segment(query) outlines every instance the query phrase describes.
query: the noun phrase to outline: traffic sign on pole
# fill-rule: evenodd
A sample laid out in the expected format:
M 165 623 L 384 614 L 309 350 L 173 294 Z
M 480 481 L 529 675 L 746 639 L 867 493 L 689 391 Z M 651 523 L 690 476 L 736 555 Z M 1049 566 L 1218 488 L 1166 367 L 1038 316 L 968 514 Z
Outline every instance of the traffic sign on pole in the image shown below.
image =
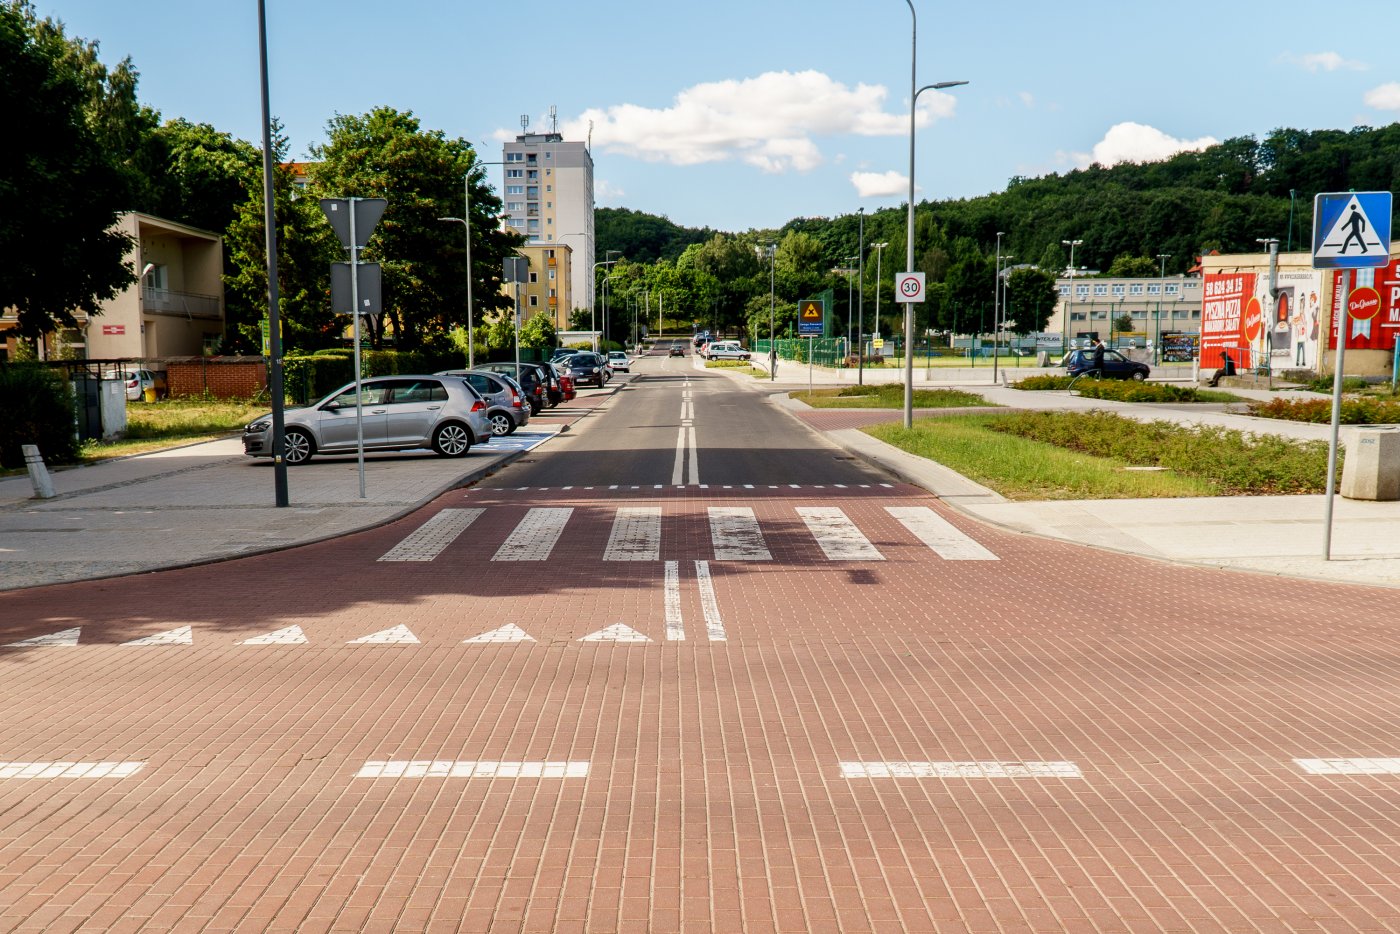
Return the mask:
M 824 332 L 824 325 L 825 309 L 824 302 L 818 299 L 809 299 L 799 302 L 798 331 L 800 337 L 811 337 L 822 336 Z
M 364 248 L 370 235 L 387 208 L 387 200 L 380 198 L 362 198 L 338 199 L 324 198 L 319 200 L 321 208 L 329 223 L 344 247 Z M 354 211 L 354 225 L 351 224 L 351 211 Z
M 1388 191 L 1370 192 L 1320 193 L 1315 196 L 1314 208 L 1312 266 L 1321 269 L 1357 269 L 1384 266 L 1389 264 L 1392 204 L 1392 194 Z
M 902 272 L 895 275 L 895 301 L 901 303 L 919 303 L 925 300 L 925 274 L 921 272 Z

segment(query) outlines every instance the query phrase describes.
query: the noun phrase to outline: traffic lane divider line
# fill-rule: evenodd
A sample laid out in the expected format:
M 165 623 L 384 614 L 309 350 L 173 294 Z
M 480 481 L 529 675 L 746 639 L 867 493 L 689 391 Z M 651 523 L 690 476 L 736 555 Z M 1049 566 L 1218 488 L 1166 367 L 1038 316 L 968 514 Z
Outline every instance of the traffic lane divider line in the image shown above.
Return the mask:
M 59 762 L 0 762 L 0 780 L 9 779 L 95 778 L 124 778 L 136 774 L 146 765 L 144 761 L 133 761 L 77 762 L 63 761 Z
M 1082 770 L 1074 763 L 1067 761 L 936 761 L 883 760 L 879 761 L 844 761 L 839 763 L 841 778 L 939 778 L 944 779 L 1011 778 L 1083 778 Z
M 589 771 L 589 760 L 501 761 L 465 760 L 388 760 L 367 762 L 355 775 L 359 778 L 587 778 Z

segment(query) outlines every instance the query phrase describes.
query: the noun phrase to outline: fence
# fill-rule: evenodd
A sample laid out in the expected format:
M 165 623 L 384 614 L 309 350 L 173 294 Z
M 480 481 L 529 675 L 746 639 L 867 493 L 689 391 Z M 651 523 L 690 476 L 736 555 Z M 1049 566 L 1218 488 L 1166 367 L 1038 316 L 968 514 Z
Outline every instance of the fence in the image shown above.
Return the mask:
M 831 367 L 843 367 L 847 365 L 848 346 L 845 338 L 796 338 L 794 339 L 780 339 L 775 342 L 778 359 L 807 363 L 810 344 L 811 360 L 815 365 Z M 755 356 L 766 358 L 770 352 L 770 345 L 767 339 L 755 341 L 753 352 Z

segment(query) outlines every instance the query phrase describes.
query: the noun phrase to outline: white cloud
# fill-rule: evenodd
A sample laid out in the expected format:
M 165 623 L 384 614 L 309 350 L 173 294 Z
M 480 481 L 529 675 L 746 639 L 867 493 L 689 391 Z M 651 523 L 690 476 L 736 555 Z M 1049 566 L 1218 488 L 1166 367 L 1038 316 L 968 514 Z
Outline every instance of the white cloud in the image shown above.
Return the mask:
M 1023 105 L 1028 108 L 1033 108 L 1035 104 L 1035 100 L 1031 92 L 1021 91 L 1018 96 Z
M 1351 70 L 1364 70 L 1368 67 L 1365 63 L 1347 59 L 1335 51 L 1324 51 L 1300 54 L 1287 53 L 1280 57 L 1284 61 L 1295 64 L 1311 72 L 1325 71 L 1330 72 L 1342 69 Z
M 860 198 L 883 197 L 903 194 L 907 196 L 909 177 L 893 170 L 881 173 L 854 171 L 849 177 Z
M 592 121 L 593 146 L 608 152 L 679 165 L 690 165 L 739 159 L 770 173 L 811 170 L 824 161 L 814 138 L 844 135 L 897 136 L 908 132 L 908 115 L 884 110 L 889 91 L 884 86 L 860 84 L 850 87 L 818 71 L 768 72 L 752 78 L 701 83 L 681 91 L 669 108 L 650 108 L 629 104 L 590 109 L 560 127 L 566 138 L 583 139 Z M 920 127 L 954 114 L 955 98 L 943 92 L 928 92 L 922 95 L 916 120 Z
M 1400 110 L 1400 82 L 1389 82 L 1372 89 L 1364 94 L 1364 100 L 1367 106 L 1377 110 Z
M 619 187 L 614 185 L 606 180 L 595 180 L 595 186 L 594 191 L 596 200 L 600 202 L 607 201 L 614 201 L 625 196 L 625 191 Z
M 1197 151 L 1219 143 L 1213 136 L 1192 140 L 1176 139 L 1153 127 L 1133 122 L 1122 122 L 1109 129 L 1102 140 L 1095 144 L 1091 153 L 1072 153 L 1071 158 L 1076 167 L 1085 168 L 1094 163 L 1109 166 L 1124 162 L 1144 162 L 1161 161 L 1181 152 Z

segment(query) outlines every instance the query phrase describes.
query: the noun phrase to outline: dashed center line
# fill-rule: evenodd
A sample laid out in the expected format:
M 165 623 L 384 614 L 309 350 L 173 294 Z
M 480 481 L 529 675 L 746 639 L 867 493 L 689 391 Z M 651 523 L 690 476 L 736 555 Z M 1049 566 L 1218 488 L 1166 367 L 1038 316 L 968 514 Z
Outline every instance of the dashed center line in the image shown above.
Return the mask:
M 849 761 L 839 763 L 842 778 L 1055 778 L 1083 778 L 1082 772 L 1075 763 L 1066 761 Z
M 589 761 L 498 761 L 388 760 L 367 762 L 356 774 L 360 778 L 586 778 L 589 770 Z
M 696 560 L 697 581 L 701 599 L 702 610 L 706 623 L 707 634 L 710 641 L 727 641 L 727 636 L 720 613 L 708 561 Z
M 664 600 L 666 637 L 668 641 L 683 641 L 685 637 L 680 600 L 679 561 L 665 561 Z

